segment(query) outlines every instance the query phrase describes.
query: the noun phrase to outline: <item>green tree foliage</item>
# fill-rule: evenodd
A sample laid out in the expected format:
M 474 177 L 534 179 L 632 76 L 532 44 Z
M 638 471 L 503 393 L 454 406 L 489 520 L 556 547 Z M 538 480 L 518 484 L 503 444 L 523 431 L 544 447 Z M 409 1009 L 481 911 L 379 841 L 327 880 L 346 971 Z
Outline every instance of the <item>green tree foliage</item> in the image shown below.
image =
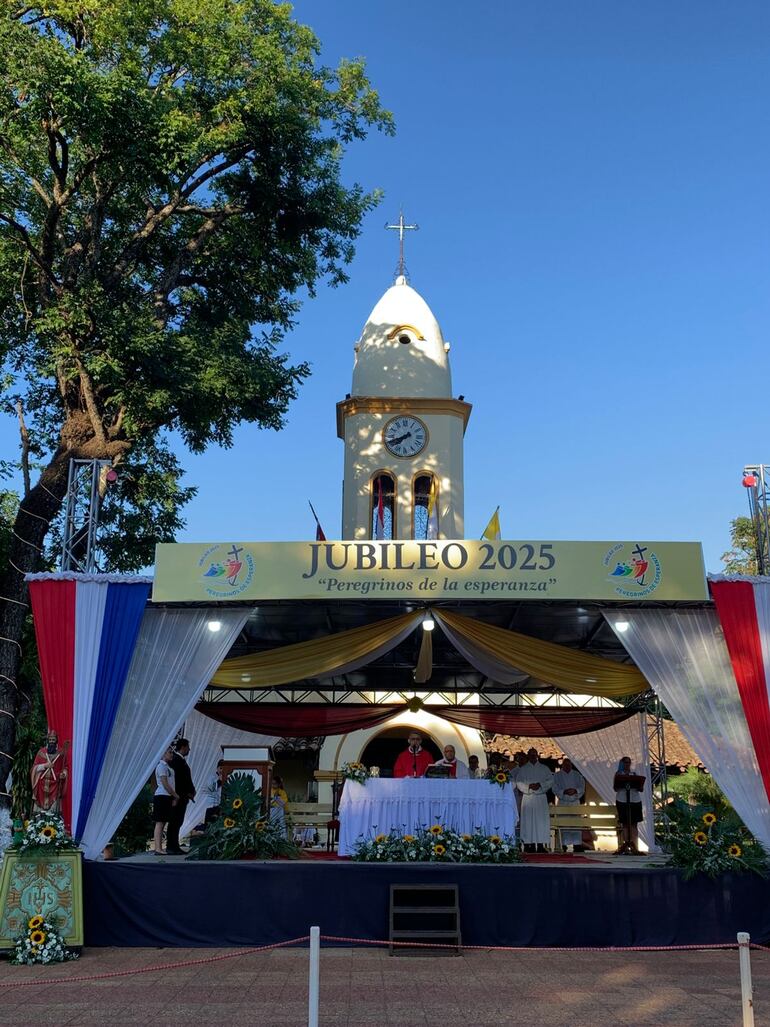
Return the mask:
M 757 544 L 753 521 L 750 517 L 740 516 L 733 519 L 730 524 L 730 531 L 731 549 L 722 554 L 721 559 L 725 566 L 724 573 L 729 574 L 743 574 L 754 575 L 758 573 L 757 552 Z
M 30 772 L 35 755 L 45 738 L 47 725 L 42 695 L 32 617 L 27 616 L 23 622 L 22 647 L 22 658 L 16 679 L 18 702 L 18 721 L 11 806 L 13 817 L 26 817 L 31 813 L 32 795 Z M 5 490 L 0 492 L 0 565 L 4 565 L 9 556 L 13 534 L 13 525 L 18 512 L 19 498 L 15 492 Z
M 213 442 L 228 446 L 239 422 L 277 430 L 309 369 L 276 350 L 297 312 L 299 292 L 312 293 L 320 281 L 342 282 L 362 218 L 377 200 L 376 195 L 342 183 L 340 164 L 345 146 L 375 128 L 391 130 L 390 116 L 383 110 L 360 61 L 343 61 L 336 70 L 322 66 L 317 38 L 291 19 L 290 7 L 267 0 L 89 0 L 5 0 L 0 21 L 0 398 L 19 418 L 25 486 L 0 587 L 0 712 L 0 753 L 12 753 L 19 647 L 26 611 L 23 573 L 40 568 L 50 526 L 60 512 L 70 457 L 107 460 L 122 470 L 117 488 L 107 496 L 105 543 L 112 569 L 131 569 L 149 561 L 155 541 L 172 539 L 191 489 L 181 485 L 182 470 L 167 441 L 172 431 L 195 453 Z M 1 755 L 0 785 L 11 764 Z

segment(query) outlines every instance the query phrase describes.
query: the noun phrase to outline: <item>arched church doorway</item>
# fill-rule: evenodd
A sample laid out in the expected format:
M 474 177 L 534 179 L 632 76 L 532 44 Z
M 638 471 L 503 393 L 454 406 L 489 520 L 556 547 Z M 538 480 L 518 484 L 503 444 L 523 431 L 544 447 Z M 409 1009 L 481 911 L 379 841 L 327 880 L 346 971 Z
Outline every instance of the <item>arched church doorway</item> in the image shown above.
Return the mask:
M 390 777 L 397 757 L 407 746 L 407 739 L 410 729 L 406 724 L 386 728 L 370 740 L 363 751 L 360 760 L 367 766 L 375 766 L 380 768 L 380 777 Z M 414 729 L 419 731 L 422 736 L 422 745 L 437 761 L 442 755 L 441 749 L 434 739 L 422 729 Z

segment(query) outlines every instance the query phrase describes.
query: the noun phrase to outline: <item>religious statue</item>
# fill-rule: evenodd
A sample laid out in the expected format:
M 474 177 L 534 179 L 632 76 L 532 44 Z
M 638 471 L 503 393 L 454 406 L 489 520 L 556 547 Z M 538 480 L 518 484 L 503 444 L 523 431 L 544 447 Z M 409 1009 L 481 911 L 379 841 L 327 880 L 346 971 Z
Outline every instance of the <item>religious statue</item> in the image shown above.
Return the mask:
M 66 758 L 67 746 L 59 750 L 57 733 L 49 730 L 45 745 L 38 750 L 31 769 L 31 779 L 33 798 L 33 811 L 60 814 L 63 795 L 66 789 L 67 779 Z

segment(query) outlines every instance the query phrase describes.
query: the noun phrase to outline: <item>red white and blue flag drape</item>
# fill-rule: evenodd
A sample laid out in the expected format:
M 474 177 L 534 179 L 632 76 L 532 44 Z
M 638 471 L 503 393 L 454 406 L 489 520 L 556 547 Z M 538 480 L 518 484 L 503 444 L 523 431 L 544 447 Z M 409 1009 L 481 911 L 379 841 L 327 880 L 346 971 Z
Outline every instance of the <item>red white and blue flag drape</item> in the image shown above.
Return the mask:
M 712 594 L 728 651 L 740 699 L 765 791 L 770 800 L 770 578 L 744 578 L 714 577 L 710 582 Z
M 42 574 L 29 576 L 29 588 L 40 662 L 44 698 L 50 729 L 56 731 L 60 745 L 69 749 L 67 761 L 69 779 L 62 805 L 64 822 L 76 838 L 82 835 L 93 800 L 135 647 L 149 593 L 151 579 L 108 575 Z

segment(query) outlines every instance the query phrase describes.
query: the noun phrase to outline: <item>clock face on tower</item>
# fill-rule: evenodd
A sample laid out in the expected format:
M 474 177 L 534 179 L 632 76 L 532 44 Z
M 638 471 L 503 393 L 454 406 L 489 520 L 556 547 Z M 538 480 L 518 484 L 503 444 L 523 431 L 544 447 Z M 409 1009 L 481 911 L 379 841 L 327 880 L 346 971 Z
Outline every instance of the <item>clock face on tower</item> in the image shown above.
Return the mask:
M 428 431 L 426 426 L 419 418 L 408 415 L 400 415 L 388 421 L 383 430 L 383 443 L 390 454 L 403 458 L 411 458 L 416 456 L 426 447 L 428 439 Z

